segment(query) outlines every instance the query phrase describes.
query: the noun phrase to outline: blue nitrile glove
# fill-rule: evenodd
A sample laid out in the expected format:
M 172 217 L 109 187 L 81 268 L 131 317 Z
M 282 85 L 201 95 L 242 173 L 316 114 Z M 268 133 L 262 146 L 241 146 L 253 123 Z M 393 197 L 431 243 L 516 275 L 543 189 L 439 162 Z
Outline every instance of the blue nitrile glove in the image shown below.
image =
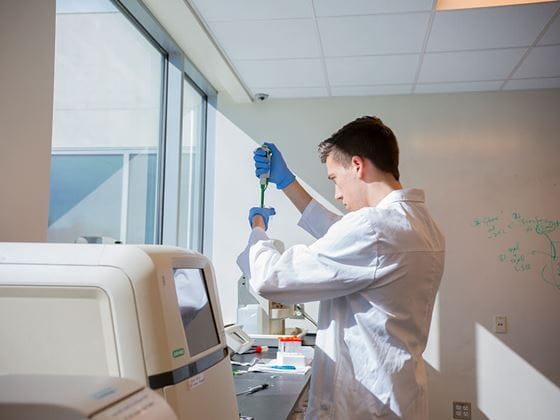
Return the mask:
M 255 173 L 258 178 L 262 173 L 267 173 L 270 169 L 270 175 L 269 182 L 275 183 L 278 189 L 284 189 L 295 181 L 295 177 L 291 171 L 288 168 L 278 148 L 272 143 L 264 143 L 263 145 L 269 147 L 272 153 L 272 156 L 270 160 L 265 157 L 265 151 L 259 148 L 254 151 Z
M 268 208 L 254 207 L 250 209 L 249 216 L 249 223 L 252 229 L 253 218 L 257 215 L 261 215 L 263 217 L 265 226 L 265 232 L 268 228 L 268 223 L 270 216 L 275 215 L 276 213 L 274 208 Z

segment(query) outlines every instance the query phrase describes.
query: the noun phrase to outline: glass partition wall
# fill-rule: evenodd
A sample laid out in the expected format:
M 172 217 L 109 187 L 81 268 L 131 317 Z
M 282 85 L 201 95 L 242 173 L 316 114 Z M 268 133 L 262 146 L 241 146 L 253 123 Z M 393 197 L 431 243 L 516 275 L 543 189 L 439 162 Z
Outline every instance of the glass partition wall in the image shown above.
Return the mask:
M 147 244 L 164 243 L 202 250 L 204 175 L 207 94 L 186 77 L 181 64 L 186 59 L 140 2 L 131 0 L 113 2 L 109 0 L 57 0 L 53 138 L 48 239 L 52 242 L 100 241 Z M 164 235 L 164 220 L 167 216 L 167 227 L 176 233 Z M 183 128 L 172 129 L 174 119 Z

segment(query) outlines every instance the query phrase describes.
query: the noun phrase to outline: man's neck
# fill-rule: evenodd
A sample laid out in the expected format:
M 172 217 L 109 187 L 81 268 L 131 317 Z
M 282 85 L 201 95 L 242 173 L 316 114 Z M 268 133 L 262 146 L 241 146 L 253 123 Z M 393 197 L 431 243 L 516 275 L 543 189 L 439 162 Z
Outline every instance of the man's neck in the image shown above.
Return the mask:
M 378 203 L 384 199 L 387 195 L 396 190 L 402 189 L 402 186 L 400 182 L 393 179 L 391 180 L 386 180 L 374 182 L 367 184 L 367 190 L 366 197 L 367 203 L 369 207 L 376 207 Z

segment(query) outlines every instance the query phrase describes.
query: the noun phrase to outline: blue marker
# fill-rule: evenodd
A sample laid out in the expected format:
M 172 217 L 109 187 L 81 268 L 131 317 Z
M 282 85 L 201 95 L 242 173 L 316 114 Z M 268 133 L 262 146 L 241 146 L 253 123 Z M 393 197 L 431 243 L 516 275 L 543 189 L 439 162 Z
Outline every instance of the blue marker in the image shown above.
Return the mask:
M 289 370 L 296 370 L 296 368 L 295 366 L 287 365 L 274 365 L 269 367 L 276 369 Z

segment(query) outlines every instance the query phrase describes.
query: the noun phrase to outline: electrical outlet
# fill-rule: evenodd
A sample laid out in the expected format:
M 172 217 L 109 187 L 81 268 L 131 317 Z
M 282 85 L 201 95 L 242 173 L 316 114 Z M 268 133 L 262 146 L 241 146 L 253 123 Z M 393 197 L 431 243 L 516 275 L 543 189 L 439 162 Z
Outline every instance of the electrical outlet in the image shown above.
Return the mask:
M 453 419 L 466 420 L 471 420 L 471 403 L 469 402 L 457 402 L 453 401 Z
M 496 333 L 500 333 L 504 334 L 507 333 L 507 318 L 506 316 L 496 315 L 494 318 L 494 332 Z

